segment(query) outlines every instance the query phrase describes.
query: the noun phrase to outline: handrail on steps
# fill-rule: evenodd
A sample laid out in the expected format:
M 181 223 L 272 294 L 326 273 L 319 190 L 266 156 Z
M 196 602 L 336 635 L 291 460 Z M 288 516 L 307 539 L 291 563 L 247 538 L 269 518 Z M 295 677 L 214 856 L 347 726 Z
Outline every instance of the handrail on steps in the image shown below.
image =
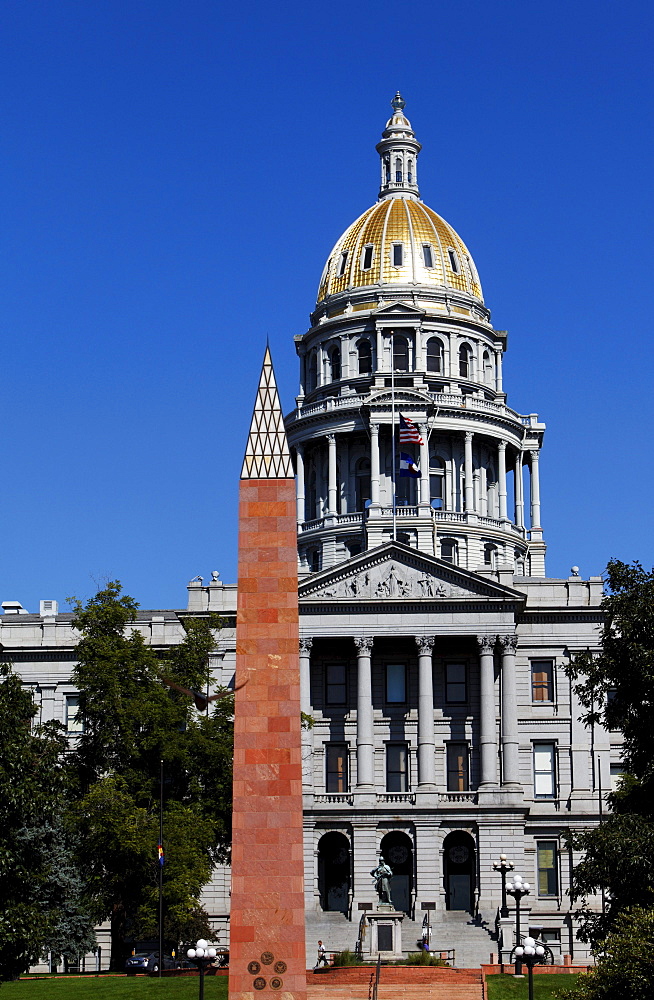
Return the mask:
M 381 954 L 378 955 L 375 974 L 375 978 L 373 986 L 372 996 L 372 1000 L 378 1000 L 378 988 L 380 979 L 381 963 Z

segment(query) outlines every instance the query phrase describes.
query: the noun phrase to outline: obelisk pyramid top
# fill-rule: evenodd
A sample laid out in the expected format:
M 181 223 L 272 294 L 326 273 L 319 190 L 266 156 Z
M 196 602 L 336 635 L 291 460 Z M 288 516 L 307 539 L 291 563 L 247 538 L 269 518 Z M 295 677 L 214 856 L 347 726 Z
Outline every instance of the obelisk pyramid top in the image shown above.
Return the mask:
M 272 362 L 270 351 L 267 345 L 264 358 L 241 475 L 241 479 L 294 479 L 294 474 Z

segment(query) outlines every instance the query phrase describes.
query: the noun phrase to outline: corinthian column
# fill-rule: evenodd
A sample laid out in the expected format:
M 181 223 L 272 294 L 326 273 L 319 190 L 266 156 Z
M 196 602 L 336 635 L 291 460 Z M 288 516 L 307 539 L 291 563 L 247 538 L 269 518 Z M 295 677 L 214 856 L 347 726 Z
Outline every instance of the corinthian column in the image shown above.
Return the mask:
M 301 711 L 309 715 L 311 711 L 310 678 L 310 659 L 313 637 L 302 637 L 299 642 L 300 676 L 300 693 Z
M 518 642 L 517 635 L 507 635 L 500 638 L 502 649 L 502 750 L 503 772 L 502 781 L 503 785 L 519 785 L 518 752 L 517 698 L 515 659 Z
M 334 515 L 337 513 L 337 471 L 336 448 L 336 439 L 335 434 L 327 434 L 328 448 L 328 513 Z
M 379 505 L 380 475 L 379 431 L 379 425 L 375 423 L 370 423 L 370 432 L 371 440 L 370 444 L 371 492 L 371 503 L 374 507 Z
M 372 695 L 371 654 L 373 639 L 369 637 L 356 637 L 354 641 L 357 648 L 357 785 L 359 789 L 372 789 L 374 785 L 374 737 Z
M 507 519 L 507 493 L 506 470 L 506 442 L 501 440 L 498 444 L 498 488 L 499 510 L 499 517 L 502 521 Z
M 296 476 L 297 518 L 299 525 L 305 521 L 305 480 L 304 455 L 304 447 L 301 443 L 296 446 Z
M 531 509 L 531 529 L 541 529 L 541 524 L 540 486 L 539 481 L 539 450 L 530 450 L 530 487 Z
M 481 786 L 497 785 L 497 745 L 495 699 L 494 694 L 494 648 L 496 640 L 496 636 L 480 635 L 477 640 L 479 646 L 480 668 L 480 740 Z
M 429 505 L 430 501 L 429 453 L 428 436 L 428 427 L 426 423 L 419 426 L 422 442 L 420 446 L 420 464 L 421 478 L 419 482 L 419 495 L 421 504 Z
M 434 754 L 435 747 L 433 685 L 432 653 L 435 640 L 433 636 L 416 636 L 416 642 L 418 650 L 418 778 L 420 786 L 435 786 L 435 777 Z
M 465 510 L 469 513 L 474 510 L 474 492 L 473 469 L 472 444 L 473 432 L 465 432 L 464 445 L 464 474 L 465 482 L 464 486 L 465 506 Z

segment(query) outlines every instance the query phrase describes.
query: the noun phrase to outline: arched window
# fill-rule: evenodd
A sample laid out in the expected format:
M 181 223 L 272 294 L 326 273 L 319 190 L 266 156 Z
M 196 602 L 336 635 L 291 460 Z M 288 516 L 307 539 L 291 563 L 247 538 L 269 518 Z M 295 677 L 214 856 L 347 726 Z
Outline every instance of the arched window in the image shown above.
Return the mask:
M 308 477 L 306 489 L 305 514 L 307 520 L 313 520 L 318 516 L 317 509 L 317 479 L 315 469 L 312 469 Z
M 408 168 L 407 177 L 408 183 L 412 183 L 413 173 L 413 161 L 409 158 L 408 164 Z
M 402 161 L 398 156 L 395 161 L 395 177 L 396 183 L 402 183 Z
M 393 335 L 393 370 L 398 371 L 405 372 L 409 371 L 409 344 L 407 338 L 403 336 Z
M 457 544 L 455 540 L 449 539 L 442 539 L 440 547 L 440 556 L 441 560 L 457 565 Z
M 462 344 L 459 349 L 459 376 L 463 378 L 472 378 L 472 348 L 467 344 Z
M 444 355 L 442 342 L 437 338 L 433 337 L 428 340 L 427 345 L 427 372 L 442 373 L 444 369 Z
M 431 506 L 436 509 L 441 509 L 444 507 L 445 485 L 445 464 L 443 459 L 435 455 L 430 455 L 430 488 Z
M 329 354 L 329 360 L 331 381 L 338 381 L 341 377 L 341 355 L 338 347 L 333 347 Z
M 371 342 L 367 339 L 362 339 L 357 343 L 358 363 L 358 371 L 359 375 L 364 375 L 371 374 L 372 370 L 372 349 Z
M 385 182 L 390 184 L 391 176 L 390 160 L 387 156 L 384 160 L 385 178 Z
M 367 503 L 371 498 L 371 489 L 370 462 L 367 458 L 362 458 L 356 463 L 355 472 L 355 496 L 356 510 L 362 512 L 365 510 Z
M 310 392 L 316 389 L 318 380 L 318 360 L 317 351 L 313 350 L 310 354 L 307 361 L 307 391 Z

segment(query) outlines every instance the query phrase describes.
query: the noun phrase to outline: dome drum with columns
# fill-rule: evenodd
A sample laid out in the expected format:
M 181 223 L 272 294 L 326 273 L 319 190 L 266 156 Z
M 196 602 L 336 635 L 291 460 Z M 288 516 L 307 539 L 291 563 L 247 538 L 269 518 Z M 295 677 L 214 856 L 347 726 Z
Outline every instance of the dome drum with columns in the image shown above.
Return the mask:
M 472 255 L 453 228 L 418 198 L 417 159 L 421 147 L 403 111 L 405 104 L 398 92 L 393 102 L 394 112 L 377 147 L 381 161 L 380 199 L 347 229 L 336 244 L 325 266 L 309 331 L 295 340 L 301 368 L 297 409 L 286 419 L 287 431 L 296 455 L 300 569 L 306 573 L 325 568 L 391 539 L 395 519 L 397 540 L 466 569 L 508 576 L 545 576 L 544 549 L 540 519 L 538 462 L 544 427 L 535 415 L 522 416 L 507 406 L 502 381 L 502 358 L 507 342 L 506 332 L 493 329 Z M 394 519 L 391 432 L 394 393 L 396 409 L 419 426 L 423 445 L 404 445 L 421 470 L 421 479 L 397 479 Z M 529 471 L 528 505 L 525 501 L 524 465 Z

